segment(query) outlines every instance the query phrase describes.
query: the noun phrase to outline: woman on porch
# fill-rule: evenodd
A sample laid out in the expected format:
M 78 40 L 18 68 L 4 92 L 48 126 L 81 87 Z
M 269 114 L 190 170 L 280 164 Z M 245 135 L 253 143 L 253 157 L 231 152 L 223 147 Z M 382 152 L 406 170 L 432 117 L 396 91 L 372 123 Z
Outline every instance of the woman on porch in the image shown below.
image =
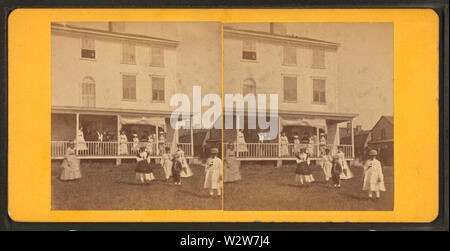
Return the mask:
M 77 132 L 77 148 L 76 146 L 77 151 L 84 151 L 88 149 L 86 144 L 84 135 L 83 131 L 83 127 L 80 127 Z
M 281 137 L 280 138 L 280 145 L 281 143 L 280 150 L 280 154 L 283 158 L 284 157 L 289 155 L 288 146 L 289 142 L 285 132 L 283 132 Z
M 237 131 L 237 139 L 236 144 L 237 142 L 237 148 L 238 156 L 242 157 L 246 154 L 244 153 L 248 153 L 248 149 L 247 148 L 244 134 L 242 129 L 241 129 Z
M 128 148 L 127 146 L 128 140 L 124 130 L 122 130 L 120 135 L 119 137 L 120 147 L 120 151 L 119 151 L 121 155 L 127 155 L 128 153 Z

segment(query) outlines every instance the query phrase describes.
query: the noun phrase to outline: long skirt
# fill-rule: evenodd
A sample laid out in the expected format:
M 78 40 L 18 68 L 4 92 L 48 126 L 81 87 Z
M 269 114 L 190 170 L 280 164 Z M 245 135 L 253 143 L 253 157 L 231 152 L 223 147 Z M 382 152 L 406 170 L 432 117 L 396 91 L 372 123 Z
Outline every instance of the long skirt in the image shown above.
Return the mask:
M 181 170 L 180 175 L 180 177 L 185 178 L 193 176 L 193 173 L 187 162 L 187 161 L 184 157 L 182 160 L 182 164 L 183 170 Z
M 340 174 L 340 179 L 346 180 L 344 179 L 349 179 L 353 178 L 353 174 L 350 169 L 347 163 L 348 162 L 344 160 L 343 163 L 342 170 L 343 168 L 341 175 Z
M 280 155 L 283 156 L 287 156 L 289 155 L 288 146 L 287 144 L 281 144 L 280 151 Z
M 61 180 L 71 180 L 80 179 L 81 177 L 81 173 L 79 165 L 79 160 L 74 156 L 69 156 L 64 159 L 62 165 L 63 170 L 60 177 Z
M 223 182 L 231 182 L 241 180 L 240 169 L 240 161 L 239 161 L 234 158 L 228 158 L 226 162 L 224 162 L 223 175 Z
M 204 188 L 216 189 L 220 189 L 222 187 L 222 183 L 220 180 L 220 170 L 217 168 L 213 169 L 208 169 L 206 172 L 204 186 Z

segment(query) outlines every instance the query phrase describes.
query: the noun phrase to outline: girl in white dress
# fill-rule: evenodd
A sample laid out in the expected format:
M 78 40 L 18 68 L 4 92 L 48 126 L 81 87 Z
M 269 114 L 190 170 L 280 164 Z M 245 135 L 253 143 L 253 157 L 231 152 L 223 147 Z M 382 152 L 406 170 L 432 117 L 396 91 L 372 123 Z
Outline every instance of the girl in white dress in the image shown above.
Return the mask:
M 183 169 L 180 174 L 180 177 L 185 178 L 193 176 L 193 173 L 189 166 L 185 157 L 185 154 L 183 150 L 182 149 L 180 144 L 177 145 L 178 148 L 176 152 L 180 157 L 179 157 L 182 164 Z
M 132 153 L 136 154 L 139 150 L 139 139 L 137 134 L 133 134 L 133 140 L 132 149 Z
M 348 165 L 346 160 L 345 159 L 345 153 L 340 150 L 338 150 L 337 155 L 339 158 L 340 163 L 342 167 L 342 172 L 340 176 L 340 179 L 344 180 L 353 178 L 353 174 L 350 169 Z
M 288 139 L 285 132 L 283 132 L 281 137 L 280 138 L 280 145 L 281 143 L 280 151 L 280 155 L 282 156 L 286 156 L 290 155 L 288 153 L 288 143 L 289 145 Z
M 237 133 L 237 148 L 238 156 L 244 156 L 248 151 L 246 144 L 245 138 L 242 130 L 238 130 Z
M 127 144 L 128 140 L 126 134 L 125 136 L 125 131 L 122 131 L 119 137 L 120 147 L 120 154 L 123 155 L 127 155 L 128 153 L 128 149 Z
M 326 183 L 328 184 L 329 181 L 331 177 L 332 165 L 333 158 L 332 157 L 330 154 L 330 150 L 329 149 L 325 149 L 325 153 L 322 157 L 322 159 L 321 164 L 322 168 Z
M 86 144 L 84 136 L 83 129 L 81 126 L 77 132 L 77 151 L 84 151 L 88 149 Z
M 167 183 L 172 175 L 172 165 L 173 167 L 172 157 L 170 153 L 170 147 L 166 147 L 165 149 L 165 153 L 162 156 L 161 160 L 161 164 L 163 168 L 165 176 L 166 181 Z
M 214 190 L 217 190 L 217 196 L 221 196 L 222 184 L 222 163 L 221 159 L 217 157 L 218 153 L 218 149 L 216 148 L 212 148 L 211 150 L 211 154 L 206 163 L 205 170 L 205 177 L 204 188 L 209 189 L 209 193 L 212 197 L 214 194 Z
M 363 187 L 363 191 L 368 191 L 368 198 L 371 199 L 373 198 L 373 193 L 375 193 L 376 199 L 380 199 L 380 191 L 386 191 L 382 169 L 381 164 L 376 158 L 377 154 L 377 150 L 370 150 L 369 153 L 370 159 L 365 162 L 364 168 L 364 172 L 363 174 L 364 178 Z

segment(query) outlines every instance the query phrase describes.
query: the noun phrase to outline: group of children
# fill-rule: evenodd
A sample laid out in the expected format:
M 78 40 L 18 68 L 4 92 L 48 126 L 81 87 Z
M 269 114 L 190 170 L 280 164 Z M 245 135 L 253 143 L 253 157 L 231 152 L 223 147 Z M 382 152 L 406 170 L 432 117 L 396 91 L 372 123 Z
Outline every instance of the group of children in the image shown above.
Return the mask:
M 325 149 L 325 153 L 322 157 L 321 164 L 323 174 L 327 183 L 328 184 L 336 188 L 341 188 L 341 179 L 345 179 L 352 178 L 353 176 L 341 151 L 332 157 L 329 149 Z M 372 200 L 374 193 L 376 199 L 380 199 L 380 191 L 386 191 L 384 183 L 384 178 L 380 161 L 376 160 L 377 150 L 369 150 L 369 159 L 364 163 L 363 178 L 363 186 L 362 190 L 368 192 L 368 198 Z M 305 149 L 301 149 L 296 160 L 297 166 L 295 171 L 296 175 L 295 180 L 296 184 L 299 185 L 315 182 L 312 172 L 309 155 Z M 331 185 L 329 182 L 331 179 Z
M 161 158 L 161 165 L 164 171 L 165 181 L 169 182 L 171 177 L 175 185 L 181 185 L 181 178 L 193 176 L 193 173 L 188 164 L 183 151 L 179 144 L 177 151 L 171 154 L 170 151 L 170 147 L 166 147 L 164 153 Z M 210 196 L 213 196 L 216 189 L 218 197 L 221 195 L 222 185 L 222 162 L 220 158 L 218 158 L 218 148 L 212 148 L 210 156 L 206 162 L 205 169 L 205 177 L 204 188 L 209 189 Z M 151 162 L 150 156 L 145 147 L 141 147 L 137 156 L 136 170 L 136 180 L 142 184 L 146 184 L 156 179 L 153 173 L 156 165 Z

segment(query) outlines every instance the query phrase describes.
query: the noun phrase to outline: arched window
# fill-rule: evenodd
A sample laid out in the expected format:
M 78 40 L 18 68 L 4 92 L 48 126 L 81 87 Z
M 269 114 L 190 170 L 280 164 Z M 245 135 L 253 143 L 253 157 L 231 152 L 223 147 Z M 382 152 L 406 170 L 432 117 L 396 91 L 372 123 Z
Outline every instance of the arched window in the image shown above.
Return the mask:
M 244 96 L 251 93 L 252 94 L 256 95 L 256 83 L 253 79 L 249 78 L 245 80 L 244 79 L 243 88 L 243 94 Z
M 89 77 L 85 77 L 82 82 L 82 106 L 87 107 L 95 107 L 95 82 L 93 78 Z

